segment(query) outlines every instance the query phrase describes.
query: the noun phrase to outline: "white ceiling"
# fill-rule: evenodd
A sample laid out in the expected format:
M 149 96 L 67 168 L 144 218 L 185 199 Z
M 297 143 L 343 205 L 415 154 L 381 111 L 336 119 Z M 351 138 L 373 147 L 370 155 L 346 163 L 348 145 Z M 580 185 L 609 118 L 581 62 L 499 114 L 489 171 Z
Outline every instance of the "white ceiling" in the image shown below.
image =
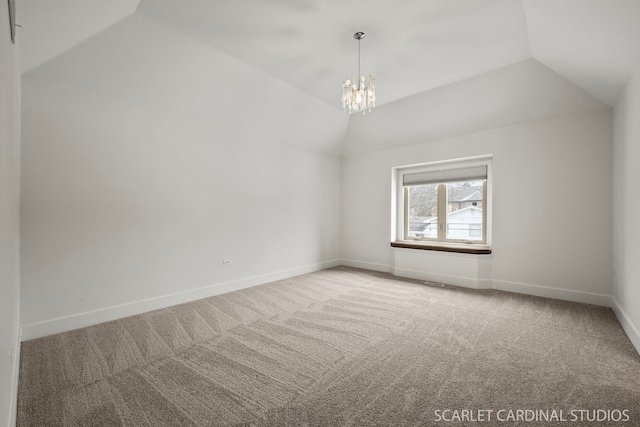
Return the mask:
M 524 0 L 532 56 L 542 63 L 570 80 L 607 104 L 612 105 L 640 59 L 640 1 L 636 0 Z
M 452 0 L 408 0 L 391 2 L 387 0 L 279 0 L 275 1 L 253 0 L 218 1 L 196 0 L 182 0 L 178 6 L 176 0 L 142 0 L 138 10 L 199 39 L 212 46 L 259 68 L 332 105 L 339 105 L 340 83 L 348 77 L 353 79 L 357 73 L 357 42 L 352 35 L 357 31 L 364 31 L 366 36 L 361 45 L 362 72 L 376 77 L 378 84 L 378 98 L 382 104 L 529 58 L 530 54 L 524 12 L 520 2 L 511 0 Z
M 161 22 L 164 26 L 225 53 L 331 105 L 338 107 L 341 82 L 347 77 L 353 78 L 357 70 L 357 43 L 353 38 L 353 32 L 363 31 L 368 34 L 362 42 L 362 72 L 376 76 L 379 106 L 532 58 L 564 77 L 605 103 L 612 106 L 640 57 L 640 0 L 395 0 L 205 0 L 17 0 L 17 20 L 22 27 L 19 32 L 22 72 L 28 75 L 53 58 L 78 45 L 90 43 L 94 36 L 132 13 Z
M 40 65 L 99 32 L 105 29 L 127 16 L 135 12 L 140 0 L 16 0 L 16 23 L 20 25 L 19 34 L 21 71 L 24 73 Z
M 530 59 L 409 97 L 378 108 L 375 112 L 375 118 L 358 114 L 351 117 L 342 153 L 349 154 L 355 152 L 379 149 L 400 145 L 406 145 L 468 133 L 576 113 L 584 113 L 608 109 L 607 105 L 534 59 Z

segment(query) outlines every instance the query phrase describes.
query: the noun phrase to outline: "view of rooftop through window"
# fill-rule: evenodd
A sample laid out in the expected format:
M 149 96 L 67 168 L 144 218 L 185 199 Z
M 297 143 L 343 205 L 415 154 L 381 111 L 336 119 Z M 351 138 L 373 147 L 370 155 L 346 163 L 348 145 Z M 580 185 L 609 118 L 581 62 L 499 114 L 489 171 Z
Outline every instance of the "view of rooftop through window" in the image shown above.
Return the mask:
M 475 241 L 482 240 L 483 214 L 483 181 L 462 181 L 443 184 L 432 184 L 416 185 L 408 187 L 409 228 L 407 237 L 420 239 L 421 238 L 434 239 L 438 238 L 438 185 L 446 185 L 446 239 L 459 240 L 470 240 Z

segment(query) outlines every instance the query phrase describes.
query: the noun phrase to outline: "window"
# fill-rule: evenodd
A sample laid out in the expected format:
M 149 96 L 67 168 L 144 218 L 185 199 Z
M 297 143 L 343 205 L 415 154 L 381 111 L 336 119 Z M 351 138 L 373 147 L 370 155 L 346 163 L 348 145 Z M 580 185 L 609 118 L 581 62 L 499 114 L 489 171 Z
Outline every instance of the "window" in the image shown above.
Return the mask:
M 491 156 L 394 168 L 395 190 L 395 235 L 392 239 L 392 246 L 422 249 L 447 250 L 458 252 L 483 253 L 490 253 L 489 241 L 490 195 L 489 179 L 491 172 Z

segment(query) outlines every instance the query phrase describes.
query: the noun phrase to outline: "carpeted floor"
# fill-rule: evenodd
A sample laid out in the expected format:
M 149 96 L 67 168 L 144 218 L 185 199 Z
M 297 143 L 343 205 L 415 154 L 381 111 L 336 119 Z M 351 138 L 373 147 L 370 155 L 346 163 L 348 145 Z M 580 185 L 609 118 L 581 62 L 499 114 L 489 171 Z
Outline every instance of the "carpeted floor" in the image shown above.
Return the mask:
M 18 426 L 374 426 L 536 425 L 585 426 L 640 426 L 640 358 L 609 308 L 593 306 L 495 291 L 480 291 L 454 287 L 438 288 L 384 274 L 339 267 L 65 333 L 22 343 L 19 390 Z

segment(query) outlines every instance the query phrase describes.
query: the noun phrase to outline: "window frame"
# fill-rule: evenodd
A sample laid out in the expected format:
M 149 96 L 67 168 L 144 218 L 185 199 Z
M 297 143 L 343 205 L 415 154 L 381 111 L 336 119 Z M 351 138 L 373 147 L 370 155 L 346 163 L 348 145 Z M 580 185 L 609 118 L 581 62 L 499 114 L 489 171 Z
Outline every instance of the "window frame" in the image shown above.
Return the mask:
M 392 203 L 391 246 L 404 248 L 448 251 L 468 253 L 491 253 L 492 217 L 493 193 L 492 189 L 493 173 L 492 168 L 493 154 L 473 157 L 394 167 L 392 171 Z M 411 239 L 407 238 L 409 229 L 408 210 L 408 186 L 404 187 L 404 176 L 409 174 L 424 173 L 455 173 L 456 169 L 472 168 L 480 166 L 486 167 L 486 180 L 483 186 L 483 218 L 482 237 L 480 241 L 474 240 L 446 239 L 446 225 L 444 231 L 438 224 L 438 239 L 431 238 Z M 438 208 L 445 212 L 445 225 L 446 219 L 447 192 L 438 190 Z M 460 181 L 448 180 L 448 182 L 457 182 L 470 181 L 463 176 Z

